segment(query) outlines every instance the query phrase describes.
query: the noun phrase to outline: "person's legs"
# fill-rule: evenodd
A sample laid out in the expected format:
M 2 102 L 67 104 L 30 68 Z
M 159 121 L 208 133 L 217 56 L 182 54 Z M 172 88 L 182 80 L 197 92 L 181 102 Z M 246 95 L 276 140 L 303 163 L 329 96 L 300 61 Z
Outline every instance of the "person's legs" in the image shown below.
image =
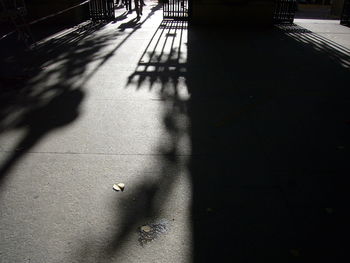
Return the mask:
M 145 5 L 143 2 L 143 0 L 139 0 L 139 10 L 141 17 L 142 15 L 143 9 L 143 5 Z
M 125 4 L 126 10 L 128 10 L 130 13 L 131 9 L 131 0 L 123 0 L 124 2 L 124 6 Z
M 140 12 L 140 7 L 139 0 L 134 0 L 136 15 L 137 13 L 137 19 L 140 19 L 140 14 L 143 14 L 141 13 Z

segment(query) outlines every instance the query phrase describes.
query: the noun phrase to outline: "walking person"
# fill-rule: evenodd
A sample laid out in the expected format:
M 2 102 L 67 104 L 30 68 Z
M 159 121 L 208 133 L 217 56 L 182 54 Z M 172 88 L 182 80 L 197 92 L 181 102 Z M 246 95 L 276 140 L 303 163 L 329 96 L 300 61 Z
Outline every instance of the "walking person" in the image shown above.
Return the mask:
M 137 13 L 137 20 L 140 20 L 140 16 L 142 16 L 143 7 L 144 3 L 143 0 L 134 0 L 136 15 Z
M 122 5 L 125 7 L 127 11 L 131 12 L 131 0 L 122 0 Z

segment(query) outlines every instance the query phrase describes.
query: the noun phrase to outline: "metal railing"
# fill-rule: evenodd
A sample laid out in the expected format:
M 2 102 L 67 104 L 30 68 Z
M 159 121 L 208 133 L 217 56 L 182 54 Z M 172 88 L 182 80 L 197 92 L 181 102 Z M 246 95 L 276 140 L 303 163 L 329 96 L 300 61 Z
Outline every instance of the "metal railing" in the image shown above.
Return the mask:
M 90 0 L 89 5 L 90 18 L 93 20 L 112 20 L 115 18 L 114 1 L 115 0 Z
M 27 13 L 27 9 L 24 0 L 0 0 L 0 21 L 5 25 L 6 23 L 10 30 L 10 31 L 0 35 L 0 40 L 16 32 L 18 36 L 18 39 L 23 40 L 27 44 L 28 41 L 33 40 L 33 38 L 30 30 L 29 25 L 26 19 Z
M 297 4 L 296 0 L 276 0 L 275 5 L 275 7 L 273 19 L 275 24 L 288 23 L 290 24 L 293 23 L 297 6 Z
M 189 16 L 189 7 L 188 0 L 163 0 L 163 17 L 164 19 L 183 20 L 188 20 Z

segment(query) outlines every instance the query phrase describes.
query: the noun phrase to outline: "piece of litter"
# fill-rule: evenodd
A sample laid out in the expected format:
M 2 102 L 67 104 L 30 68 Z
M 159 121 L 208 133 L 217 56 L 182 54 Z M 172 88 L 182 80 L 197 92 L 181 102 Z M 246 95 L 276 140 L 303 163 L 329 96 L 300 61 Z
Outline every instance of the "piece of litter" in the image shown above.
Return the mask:
M 116 191 L 124 191 L 125 185 L 124 183 L 118 183 L 113 185 L 113 189 Z
M 122 191 L 124 190 L 125 186 L 125 184 L 123 183 L 119 183 L 117 184 Z
M 146 232 L 150 232 L 152 229 L 150 226 L 146 225 L 141 227 L 141 231 Z
M 117 184 L 114 184 L 113 187 L 114 190 L 117 191 L 121 191 L 121 190 Z

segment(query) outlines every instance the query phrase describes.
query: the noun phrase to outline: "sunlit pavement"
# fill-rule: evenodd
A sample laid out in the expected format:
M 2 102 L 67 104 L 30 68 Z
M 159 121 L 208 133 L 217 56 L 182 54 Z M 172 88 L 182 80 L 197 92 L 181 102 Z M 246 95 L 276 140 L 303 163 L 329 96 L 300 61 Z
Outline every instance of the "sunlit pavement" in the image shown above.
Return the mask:
M 117 10 L 117 21 L 103 25 L 82 25 L 39 43 L 34 50 L 23 85 L 13 90 L 5 89 L 2 96 L 0 133 L 0 212 L 0 263 L 33 262 L 37 263 L 66 262 L 216 262 L 266 262 L 291 262 L 315 258 L 321 261 L 343 251 L 337 240 L 343 204 L 347 199 L 340 188 L 346 171 L 346 154 L 349 148 L 349 68 L 350 29 L 333 23 L 316 23 L 312 21 L 296 21 L 297 25 L 259 32 L 235 32 L 224 29 L 189 28 L 186 22 L 162 22 L 162 7 L 154 2 L 148 2 L 140 21 L 135 20 L 136 15 Z M 125 183 L 124 192 L 112 190 L 114 183 Z M 327 251 L 319 252 L 325 246 Z
M 348 49 L 350 49 L 350 34 L 349 27 L 346 27 L 339 24 L 339 20 L 326 20 L 306 19 L 295 19 L 295 24 L 299 25 L 327 39 Z
M 146 51 L 155 52 L 157 56 L 163 54 L 163 60 L 169 56 L 170 48 L 178 49 L 182 45 L 182 54 L 186 54 L 186 29 L 180 43 L 179 37 L 171 37 L 175 42 L 169 45 L 160 36 L 165 29 L 159 29 L 162 19 L 162 11 L 159 5 L 148 1 L 140 21 L 135 21 L 136 13 L 125 15 L 124 9 L 116 11 L 120 20 L 103 26 L 95 25 L 80 26 L 39 43 L 37 49 L 45 51 L 42 57 L 36 57 L 38 63 L 33 62 L 33 67 L 38 67 L 21 95 L 4 94 L 15 101 L 2 106 L 1 136 L 0 140 L 2 176 L 1 181 L 1 236 L 0 252 L 1 262 L 44 262 L 188 262 L 191 249 L 191 232 L 189 219 L 190 191 L 190 180 L 186 166 L 186 149 L 182 146 L 183 155 L 172 160 L 171 153 L 177 140 L 182 140 L 181 145 L 189 145 L 185 135 L 181 135 L 173 142 L 175 135 L 169 133 L 164 121 L 174 106 L 166 101 L 160 91 L 163 85 L 159 79 L 154 81 L 147 78 L 138 84 L 137 70 L 142 70 L 140 58 L 147 59 Z M 158 222 L 164 223 L 167 231 L 150 244 L 140 245 L 138 229 L 144 225 L 152 225 Z M 125 190 L 121 192 L 113 191 L 113 183 L 125 183 Z M 26 101 L 23 106 L 18 100 Z

